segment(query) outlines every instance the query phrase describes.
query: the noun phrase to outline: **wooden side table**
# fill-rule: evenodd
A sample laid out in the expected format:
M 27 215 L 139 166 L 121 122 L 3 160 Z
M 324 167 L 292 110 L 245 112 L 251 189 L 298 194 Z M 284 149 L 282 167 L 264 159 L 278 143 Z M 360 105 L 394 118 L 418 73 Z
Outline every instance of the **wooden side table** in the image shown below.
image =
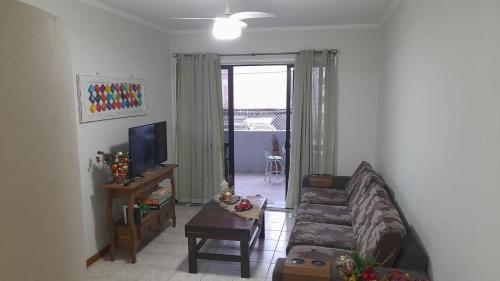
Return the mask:
M 167 223 L 171 218 L 173 227 L 176 226 L 175 203 L 176 195 L 175 180 L 172 172 L 178 166 L 174 164 L 170 164 L 150 172 L 145 173 L 143 178 L 139 178 L 134 182 L 127 186 L 115 183 L 101 184 L 98 187 L 107 191 L 107 219 L 111 244 L 110 251 L 110 259 L 114 261 L 115 251 L 117 246 L 124 246 L 130 249 L 132 263 L 136 263 L 136 256 L 140 243 L 144 241 L 151 236 L 160 233 L 161 225 Z M 172 190 L 172 196 L 167 204 L 158 211 L 152 211 L 145 221 L 139 226 L 135 224 L 134 213 L 134 206 L 137 198 L 146 198 L 155 190 L 159 188 L 158 184 L 166 179 L 170 179 Z M 127 215 L 128 219 L 126 225 L 123 219 L 117 222 L 113 221 L 113 202 L 115 198 L 126 198 L 128 208 Z

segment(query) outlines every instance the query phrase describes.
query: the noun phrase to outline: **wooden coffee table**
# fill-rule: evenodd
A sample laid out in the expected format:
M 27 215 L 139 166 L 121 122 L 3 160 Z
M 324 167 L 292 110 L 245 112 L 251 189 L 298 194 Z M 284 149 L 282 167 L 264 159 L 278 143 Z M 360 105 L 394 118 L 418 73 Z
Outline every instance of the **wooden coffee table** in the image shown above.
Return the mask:
M 201 259 L 240 262 L 241 264 L 241 278 L 250 278 L 250 254 L 259 238 L 263 239 L 265 234 L 264 228 L 265 224 L 264 214 L 267 202 L 263 204 L 263 211 L 262 220 L 248 219 L 242 218 L 225 210 L 212 200 L 203 207 L 185 226 L 185 235 L 188 239 L 189 263 L 189 273 L 197 273 L 197 259 Z M 240 255 L 230 255 L 198 252 L 208 239 L 240 241 Z M 200 242 L 196 241 L 201 238 Z

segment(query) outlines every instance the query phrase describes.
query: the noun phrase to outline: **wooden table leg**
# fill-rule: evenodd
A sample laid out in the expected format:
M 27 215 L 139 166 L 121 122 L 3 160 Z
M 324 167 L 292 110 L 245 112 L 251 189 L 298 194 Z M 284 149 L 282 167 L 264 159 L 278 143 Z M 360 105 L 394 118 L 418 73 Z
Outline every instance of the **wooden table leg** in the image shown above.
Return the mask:
M 174 206 L 173 210 L 172 225 L 174 227 L 176 227 L 176 215 L 175 211 L 176 197 L 176 191 L 175 180 L 172 171 L 172 174 L 170 178 L 171 185 L 172 191 L 172 198 Z
M 188 250 L 189 268 L 189 272 L 192 273 L 197 273 L 197 251 L 196 238 L 192 237 L 188 237 Z
M 250 278 L 250 257 L 249 242 L 247 241 L 240 241 L 240 245 L 241 265 L 241 277 L 244 278 Z
M 114 229 L 114 224 L 112 210 L 113 212 L 113 195 L 114 197 L 113 191 L 109 190 L 108 190 L 107 195 L 107 220 L 110 238 L 110 261 L 114 261 L 115 256 L 116 244 Z
M 134 212 L 135 196 L 131 193 L 128 197 L 128 215 L 127 222 L 132 238 L 132 246 L 131 253 L 132 263 L 136 263 L 136 256 L 138 248 L 138 242 L 139 244 L 138 238 L 137 229 L 136 229 Z

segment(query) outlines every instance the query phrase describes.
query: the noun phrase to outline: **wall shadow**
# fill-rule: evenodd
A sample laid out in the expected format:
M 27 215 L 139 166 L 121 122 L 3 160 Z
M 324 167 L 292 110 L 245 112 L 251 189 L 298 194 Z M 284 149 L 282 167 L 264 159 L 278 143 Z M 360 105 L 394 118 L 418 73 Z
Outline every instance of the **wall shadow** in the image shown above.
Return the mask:
M 98 251 L 108 246 L 110 242 L 106 215 L 107 209 L 107 192 L 97 187 L 98 185 L 104 183 L 112 181 L 113 179 L 111 172 L 106 170 L 103 166 L 97 164 L 95 158 L 90 159 L 91 165 L 89 165 L 89 171 L 91 174 L 91 178 L 93 190 L 93 194 L 90 198 L 91 202 L 93 215 L 95 223 L 95 227 L 94 231 L 96 239 L 96 246 Z M 120 207 L 124 204 L 125 200 L 115 200 L 113 204 L 113 216 L 115 221 L 122 217 Z M 111 152 L 113 153 L 119 151 L 128 151 L 128 143 L 124 143 L 112 146 L 105 150 L 106 153 Z M 102 236 L 104 232 L 106 235 Z

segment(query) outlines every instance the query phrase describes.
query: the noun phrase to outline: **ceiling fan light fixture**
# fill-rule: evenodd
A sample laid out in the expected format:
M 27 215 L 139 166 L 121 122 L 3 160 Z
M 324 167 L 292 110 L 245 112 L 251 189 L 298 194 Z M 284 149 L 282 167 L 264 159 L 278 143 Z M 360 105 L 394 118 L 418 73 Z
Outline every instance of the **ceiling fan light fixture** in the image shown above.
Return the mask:
M 236 39 L 240 37 L 242 33 L 242 29 L 246 27 L 246 24 L 241 21 L 230 18 L 215 18 L 212 33 L 215 38 L 221 40 L 232 40 Z

